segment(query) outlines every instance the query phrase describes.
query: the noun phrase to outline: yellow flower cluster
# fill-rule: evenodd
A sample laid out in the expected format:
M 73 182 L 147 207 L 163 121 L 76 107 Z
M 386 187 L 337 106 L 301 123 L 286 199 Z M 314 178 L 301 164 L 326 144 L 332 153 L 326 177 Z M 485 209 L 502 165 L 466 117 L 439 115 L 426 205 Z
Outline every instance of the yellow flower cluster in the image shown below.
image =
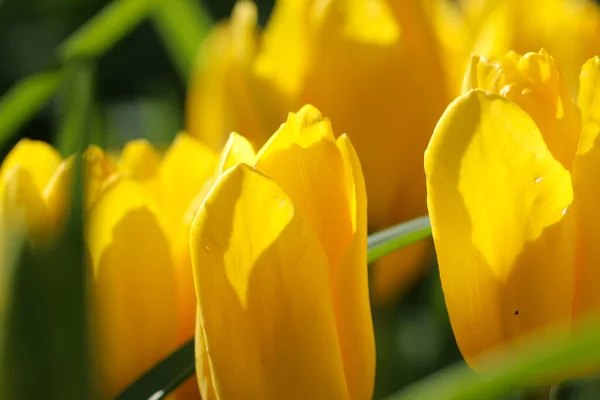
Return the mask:
M 582 316 L 599 311 L 600 249 L 594 241 L 600 222 L 596 179 L 600 179 L 600 57 L 600 9 L 590 1 L 518 0 L 278 0 L 263 33 L 258 30 L 256 5 L 244 0 L 236 4 L 231 19 L 216 26 L 201 47 L 187 102 L 187 133 L 181 133 L 164 153 L 142 139 L 130 142 L 116 156 L 91 146 L 81 156 L 85 189 L 85 242 L 89 267 L 89 291 L 95 382 L 110 399 L 195 334 L 197 383 L 203 399 L 369 399 L 374 392 L 375 350 L 367 269 L 367 233 L 429 213 L 445 299 L 455 337 L 465 360 L 475 369 L 488 354 L 556 327 L 573 327 Z M 0 168 L 0 234 L 25 228 L 31 247 L 50 241 L 65 225 L 76 155 L 63 160 L 50 145 L 24 139 L 6 156 Z M 373 300 L 386 303 L 400 294 L 417 278 L 432 245 L 425 240 L 381 260 L 373 272 Z
M 252 1 L 238 1 L 229 21 L 220 24 L 209 36 L 200 50 L 198 67 L 189 88 L 187 119 L 189 132 L 201 138 L 217 151 L 231 131 L 242 132 L 256 147 L 263 144 L 290 110 L 312 103 L 332 120 L 336 130 L 347 132 L 357 150 L 365 176 L 369 205 L 369 231 L 377 230 L 427 214 L 422 156 L 433 129 L 444 109 L 461 90 L 463 77 L 472 53 L 491 58 L 502 57 L 511 50 L 524 53 L 545 48 L 556 56 L 567 77 L 567 91 L 576 92 L 579 67 L 588 59 L 600 53 L 600 8 L 590 1 L 547 0 L 409 0 L 278 0 L 263 33 L 256 26 L 256 7 Z M 426 240 L 379 260 L 372 273 L 373 299 L 380 304 L 389 302 L 405 291 L 420 274 L 430 247 Z
M 369 303 L 366 261 L 366 198 L 363 175 L 355 152 L 346 135 L 335 139 L 329 120 L 312 106 L 305 106 L 286 121 L 257 154 L 247 140 L 233 132 L 219 157 L 193 137 L 182 132 L 162 157 L 146 140 L 130 141 L 115 161 L 97 147 L 90 147 L 82 156 L 85 171 L 86 245 L 89 254 L 92 339 L 98 371 L 97 382 L 107 396 L 113 397 L 196 332 L 197 370 L 203 399 L 219 396 L 237 398 L 251 389 L 265 398 L 282 398 L 289 390 L 307 397 L 370 397 L 374 382 L 374 342 Z M 64 159 L 48 144 L 24 139 L 7 155 L 0 171 L 1 227 L 14 229 L 20 221 L 28 231 L 33 245 L 52 239 L 65 222 L 74 158 Z M 23 210 L 25 220 L 10 217 Z M 231 368 L 242 368 L 232 375 Z
M 442 60 L 442 53 L 426 8 L 421 1 L 339 1 L 279 0 L 263 33 L 257 33 L 255 4 L 249 1 L 238 1 L 230 21 L 217 27 L 208 38 L 200 51 L 200 64 L 192 81 L 188 97 L 188 130 L 218 150 L 231 130 L 241 132 L 256 146 L 261 146 L 277 128 L 289 110 L 297 109 L 308 103 L 313 104 L 332 120 L 336 131 L 348 133 L 357 151 L 364 172 L 369 200 L 369 229 L 376 230 L 426 214 L 424 175 L 422 167 L 422 155 L 437 120 L 450 100 Z M 418 274 L 429 244 L 426 240 L 385 259 L 374 272 L 374 296 L 379 301 L 388 301 L 411 283 Z
M 99 147 L 89 147 L 82 157 L 85 174 L 86 238 L 90 267 L 90 287 L 92 310 L 92 334 L 98 360 L 99 384 L 109 396 L 115 396 L 142 373 L 173 351 L 194 333 L 196 303 L 187 234 L 192 217 L 187 214 L 194 206 L 193 199 L 200 193 L 215 167 L 218 156 L 188 134 L 180 134 L 165 154 L 161 158 L 151 144 L 143 140 L 130 142 L 115 161 L 111 160 Z M 5 159 L 0 170 L 1 224 L 3 229 L 14 229 L 20 220 L 14 216 L 23 213 L 33 246 L 49 241 L 60 230 L 65 221 L 74 161 L 73 157 L 63 160 L 54 149 L 45 143 L 24 139 L 15 146 Z M 140 337 L 140 332 L 154 332 L 151 336 Z

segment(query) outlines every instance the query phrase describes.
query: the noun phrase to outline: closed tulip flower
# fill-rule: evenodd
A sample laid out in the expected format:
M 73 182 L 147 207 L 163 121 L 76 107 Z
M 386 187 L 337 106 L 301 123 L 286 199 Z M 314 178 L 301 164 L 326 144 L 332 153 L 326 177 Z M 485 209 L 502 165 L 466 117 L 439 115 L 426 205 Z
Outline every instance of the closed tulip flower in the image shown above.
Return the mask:
M 577 93 L 577 84 L 580 67 L 588 59 L 600 53 L 598 38 L 600 34 L 600 8 L 595 0 L 531 0 L 527 1 L 511 0 L 460 0 L 459 5 L 462 10 L 463 20 L 462 29 L 464 41 L 467 45 L 462 48 L 466 51 L 460 62 L 464 66 L 471 52 L 488 57 L 499 57 L 511 49 L 522 53 L 543 47 L 553 54 L 561 68 L 571 93 Z
M 216 157 L 212 151 L 186 134 L 180 134 L 162 158 L 148 142 L 141 140 L 128 143 L 115 166 L 116 172 L 90 209 L 88 217 L 88 242 L 94 273 L 93 292 L 97 318 L 98 352 L 102 375 L 109 394 L 116 394 L 194 334 L 196 303 L 188 244 L 189 224 L 185 218 L 194 199 L 203 189 L 215 167 Z
M 600 300 L 595 287 L 599 277 L 600 251 L 596 243 L 600 214 L 597 210 L 598 192 L 595 184 L 600 176 L 600 148 L 596 140 L 600 129 L 600 58 L 591 59 L 582 67 L 577 104 L 571 99 L 553 58 L 544 50 L 522 56 L 512 53 L 496 61 L 474 57 L 465 78 L 465 93 L 449 106 L 436 127 L 425 155 L 429 211 L 445 299 L 456 340 L 466 361 L 476 369 L 487 354 L 556 328 L 570 330 L 583 315 L 600 311 Z
M 56 194 L 58 187 L 53 184 L 56 174 L 59 169 L 62 159 L 59 153 L 50 146 L 45 143 L 23 139 L 8 154 L 0 167 L 0 217 L 2 229 L 18 228 L 27 230 L 30 241 L 34 242 L 47 240 L 57 230 L 52 222 L 58 220 L 58 211 L 51 200 Z
M 189 222 L 184 221 L 186 214 L 215 168 L 217 155 L 187 134 L 180 134 L 162 158 L 147 141 L 140 140 L 127 143 L 117 162 L 112 162 L 99 147 L 90 147 L 82 156 L 85 173 L 86 242 L 91 263 L 90 286 L 92 313 L 92 345 L 97 363 L 97 384 L 103 395 L 113 398 L 147 370 L 194 334 L 196 301 L 188 245 Z M 63 159 L 50 145 L 23 139 L 7 156 L 0 170 L 0 192 L 5 200 L 1 215 L 11 215 L 19 206 L 23 211 L 34 240 L 46 240 L 56 233 L 65 219 L 73 164 L 73 158 Z
M 74 377 L 80 364 L 72 361 L 76 356 L 77 351 L 66 353 L 62 343 L 72 339 L 65 331 L 73 332 L 72 325 L 60 324 L 62 315 L 70 324 L 75 313 L 71 313 L 69 307 L 53 289 L 67 287 L 62 283 L 70 279 L 69 273 L 56 273 L 52 267 L 64 265 L 55 257 L 60 227 L 53 223 L 58 220 L 53 200 L 60 186 L 54 184 L 57 170 L 61 162 L 61 156 L 52 147 L 36 141 L 22 140 L 12 150 L 3 161 L 0 167 L 0 380 L 0 398 L 35 398 L 46 392 L 58 399 L 76 391 L 72 384 L 59 381 L 66 375 Z
M 436 122 L 450 99 L 447 93 L 441 51 L 425 1 L 310 1 L 278 0 L 263 33 L 257 32 L 255 4 L 248 1 L 238 1 L 230 20 L 215 29 L 200 50 L 201 62 L 192 81 L 188 96 L 188 130 L 217 148 L 222 145 L 230 131 L 242 131 L 254 146 L 262 146 L 285 117 L 287 110 L 312 103 L 332 119 L 336 131 L 348 133 L 361 160 L 369 198 L 369 228 L 375 230 L 426 214 L 424 177 L 421 171 L 422 155 Z M 376 266 L 373 276 L 375 299 L 385 301 L 391 299 L 417 276 L 429 243 L 424 241 L 384 259 Z
M 366 197 L 360 163 L 346 135 L 335 140 L 330 123 L 314 107 L 305 106 L 296 114 L 291 113 L 286 121 L 256 155 L 249 143 L 238 136 L 232 136 L 221 158 L 222 173 L 207 195 L 192 224 L 190 242 L 199 307 L 196 339 L 197 373 L 203 399 L 259 398 L 264 399 L 370 399 L 374 382 L 374 339 L 369 304 L 366 258 Z

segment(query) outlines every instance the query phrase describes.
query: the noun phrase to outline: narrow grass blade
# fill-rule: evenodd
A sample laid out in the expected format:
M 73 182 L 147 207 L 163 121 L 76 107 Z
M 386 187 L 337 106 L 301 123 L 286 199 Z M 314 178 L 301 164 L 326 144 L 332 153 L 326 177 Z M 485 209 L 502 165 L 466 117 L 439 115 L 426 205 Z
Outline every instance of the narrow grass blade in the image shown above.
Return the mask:
M 194 354 L 194 339 L 192 338 L 181 347 L 147 372 L 138 380 L 119 395 L 116 400 L 136 400 L 147 399 L 158 400 L 164 398 L 187 379 L 193 375 L 195 371 Z
M 153 21 L 174 63 L 178 69 L 182 77 L 185 83 L 190 76 L 198 48 L 202 40 L 207 33 L 212 23 L 210 16 L 197 0 L 171 0 L 167 2 L 163 1 L 156 9 L 153 16 Z
M 60 72 L 44 72 L 29 77 L 18 83 L 4 95 L 0 101 L 0 148 L 4 147 L 11 138 L 13 133 L 23 125 L 30 117 L 36 113 L 51 99 L 58 89 L 61 83 L 63 74 Z
M 569 371 L 582 373 L 593 370 L 594 366 L 600 365 L 600 320 L 596 315 L 595 319 L 582 323 L 576 333 L 558 331 L 524 345 L 504 351 L 486 363 L 485 372 L 475 373 L 463 363 L 456 364 L 418 382 L 392 396 L 387 400 L 419 400 L 440 399 L 464 400 L 495 399 L 511 391 L 533 385 L 543 385 L 569 376 Z
M 62 91 L 61 102 L 62 117 L 59 132 L 56 141 L 56 147 L 64 156 L 68 156 L 77 152 L 83 148 L 83 142 L 86 135 L 92 129 L 91 122 L 91 118 L 93 102 L 93 81 L 94 67 L 91 62 L 79 61 L 75 61 L 66 67 L 66 77 L 64 87 Z
M 119 40 L 137 26 L 148 14 L 152 12 L 158 3 L 170 4 L 170 1 L 158 0 L 114 0 L 97 15 L 63 42 L 57 51 L 59 60 L 64 63 L 75 58 L 94 58 L 99 56 L 109 49 Z M 4 146 L 10 139 L 13 133 L 17 130 L 33 115 L 37 112 L 53 97 L 61 83 L 62 71 L 55 71 L 36 74 L 27 78 L 20 82 L 0 99 L 0 147 Z
M 0 218 L 0 228 L 3 233 L 0 247 L 10 246 L 15 234 L 23 228 L 24 238 L 21 242 L 19 257 L 7 262 L 4 252 L 0 273 L 0 278 L 10 290 L 0 309 L 0 325 L 2 329 L 0 350 L 0 399 L 74 399 L 95 398 L 91 388 L 90 370 L 89 337 L 87 315 L 87 270 L 85 262 L 83 231 L 83 198 L 81 170 L 78 161 L 73 187 L 57 194 L 65 202 L 70 202 L 65 217 L 59 217 L 59 224 L 51 227 L 47 237 L 32 237 L 26 233 L 39 221 L 22 220 L 15 226 L 5 218 Z M 5 203 L 5 213 L 18 216 L 22 211 L 19 204 Z M 78 130 L 84 132 L 85 118 L 81 118 Z M 85 146 L 85 139 L 80 143 Z
M 159 2 L 170 4 L 170 0 L 112 0 L 105 8 L 62 43 L 58 50 L 59 59 L 64 62 L 76 58 L 96 58 L 105 52 L 132 30 L 145 18 L 151 13 Z

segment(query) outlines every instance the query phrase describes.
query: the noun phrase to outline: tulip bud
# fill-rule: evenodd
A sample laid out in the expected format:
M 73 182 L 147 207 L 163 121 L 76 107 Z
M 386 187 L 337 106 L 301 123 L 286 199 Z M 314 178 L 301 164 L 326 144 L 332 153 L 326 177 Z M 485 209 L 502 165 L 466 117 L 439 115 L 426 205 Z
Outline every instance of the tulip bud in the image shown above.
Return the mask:
M 600 153 L 596 139 L 600 128 L 600 64 L 597 57 L 587 62 L 582 69 L 578 106 L 570 99 L 564 90 L 553 58 L 542 50 L 539 54 L 529 53 L 522 57 L 511 53 L 496 62 L 474 57 L 465 78 L 465 93 L 450 104 L 437 125 L 425 154 L 425 169 L 427 177 L 428 205 L 444 295 L 454 333 L 461 352 L 469 365 L 478 368 L 486 355 L 559 328 L 567 333 L 576 328 L 582 314 L 600 313 L 600 298 L 595 287 L 599 277 L 597 266 L 600 258 L 596 240 L 600 217 L 596 182 L 600 179 Z M 565 376 L 572 376 L 582 372 L 565 371 Z
M 239 145 L 241 162 L 226 170 L 217 180 L 200 208 L 192 225 L 190 243 L 199 307 L 196 341 L 198 379 L 203 398 L 231 399 L 247 396 L 276 400 L 285 397 L 369 399 L 372 395 L 374 380 L 374 343 L 368 295 L 366 259 L 366 199 L 362 174 L 356 154 L 345 134 L 335 141 L 329 122 L 314 107 L 305 106 L 296 114 L 290 113 L 289 118 L 254 157 L 249 147 L 233 135 L 230 146 Z M 236 158 L 231 150 L 227 150 L 221 160 Z

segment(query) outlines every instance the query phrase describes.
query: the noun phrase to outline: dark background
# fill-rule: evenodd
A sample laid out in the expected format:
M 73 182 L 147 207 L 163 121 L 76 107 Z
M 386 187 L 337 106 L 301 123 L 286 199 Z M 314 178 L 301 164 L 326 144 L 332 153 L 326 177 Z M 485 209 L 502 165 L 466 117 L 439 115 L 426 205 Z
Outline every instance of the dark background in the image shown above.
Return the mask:
M 167 142 L 183 125 L 182 117 L 185 97 L 185 84 L 165 48 L 153 23 L 147 19 L 121 40 L 100 58 L 97 64 L 95 82 L 95 101 L 98 107 L 97 117 L 108 135 L 108 144 L 118 144 L 133 137 L 147 137 L 159 142 Z M 13 84 L 34 73 L 44 71 L 57 65 L 56 50 L 60 43 L 108 4 L 108 0 L 0 0 L 0 95 L 4 94 Z M 52 142 L 58 130 L 57 121 L 53 116 L 60 98 L 27 123 L 7 148 L 0 149 L 4 153 L 21 137 L 35 138 Z M 228 16 L 235 0 L 209 0 L 202 3 L 216 21 Z M 272 1 L 258 1 L 261 24 L 266 21 L 272 7 Z

